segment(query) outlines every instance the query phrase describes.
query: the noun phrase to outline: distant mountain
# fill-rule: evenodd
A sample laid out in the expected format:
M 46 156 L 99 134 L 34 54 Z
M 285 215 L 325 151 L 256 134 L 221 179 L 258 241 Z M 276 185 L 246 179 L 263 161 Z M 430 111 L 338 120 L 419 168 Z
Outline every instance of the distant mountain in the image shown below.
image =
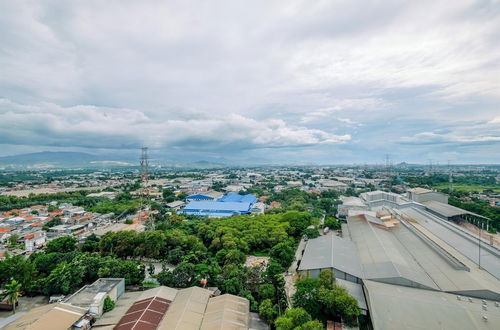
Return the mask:
M 78 152 L 51 152 L 46 151 L 42 152 L 24 154 L 0 157 L 0 166 L 11 168 L 30 168 L 34 169 L 39 168 L 57 168 L 80 167 L 91 167 L 112 166 L 135 165 L 119 158 Z

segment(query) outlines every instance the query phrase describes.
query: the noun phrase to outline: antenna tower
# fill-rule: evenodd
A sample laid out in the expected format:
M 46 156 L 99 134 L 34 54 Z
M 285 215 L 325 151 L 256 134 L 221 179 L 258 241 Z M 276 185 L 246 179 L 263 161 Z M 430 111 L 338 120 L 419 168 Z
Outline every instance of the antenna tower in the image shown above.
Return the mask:
M 453 181 L 452 170 L 450 165 L 450 161 L 448 159 L 448 163 L 449 179 L 449 187 L 448 187 L 450 194 L 453 190 Z
M 149 165 L 148 148 L 143 146 L 141 149 L 141 154 L 140 165 L 141 167 L 140 172 L 141 188 L 140 199 L 140 203 L 139 218 L 141 213 L 146 210 L 146 201 L 149 197 L 148 184 L 148 179 L 149 175 L 148 170 Z M 146 228 L 149 228 L 152 224 L 148 217 Z

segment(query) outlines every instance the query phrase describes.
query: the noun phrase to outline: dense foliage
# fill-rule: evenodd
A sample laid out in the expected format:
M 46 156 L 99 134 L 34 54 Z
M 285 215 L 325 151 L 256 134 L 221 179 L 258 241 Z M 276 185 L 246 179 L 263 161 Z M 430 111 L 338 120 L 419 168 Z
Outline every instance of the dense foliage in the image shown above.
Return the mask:
M 321 319 L 333 319 L 342 320 L 349 325 L 353 326 L 357 324 L 357 319 L 360 314 L 358 303 L 344 288 L 335 284 L 335 280 L 332 272 L 328 270 L 322 270 L 319 279 L 310 278 L 297 281 L 295 285 L 297 290 L 293 297 L 293 306 L 301 308 L 314 318 Z

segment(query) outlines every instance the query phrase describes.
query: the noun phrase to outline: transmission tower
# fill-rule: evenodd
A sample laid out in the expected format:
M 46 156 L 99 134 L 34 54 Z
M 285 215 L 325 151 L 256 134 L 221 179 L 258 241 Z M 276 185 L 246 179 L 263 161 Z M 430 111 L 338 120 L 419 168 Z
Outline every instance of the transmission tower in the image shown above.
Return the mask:
M 385 155 L 386 165 L 385 163 L 386 170 L 387 184 L 388 182 L 389 191 L 393 190 L 392 189 L 392 171 L 390 159 L 390 155 L 388 154 Z
M 147 204 L 146 202 L 149 197 L 148 183 L 148 179 L 149 175 L 148 170 L 149 165 L 148 148 L 146 147 L 141 147 L 141 152 L 140 167 L 141 165 L 140 173 L 141 187 L 140 196 L 140 200 L 139 219 L 142 212 L 146 213 Z M 146 228 L 149 229 L 152 225 L 151 219 L 147 218 Z
M 450 165 L 450 161 L 448 159 L 448 166 L 449 178 L 448 182 L 449 180 L 449 192 L 450 194 L 453 190 L 453 181 L 452 170 Z

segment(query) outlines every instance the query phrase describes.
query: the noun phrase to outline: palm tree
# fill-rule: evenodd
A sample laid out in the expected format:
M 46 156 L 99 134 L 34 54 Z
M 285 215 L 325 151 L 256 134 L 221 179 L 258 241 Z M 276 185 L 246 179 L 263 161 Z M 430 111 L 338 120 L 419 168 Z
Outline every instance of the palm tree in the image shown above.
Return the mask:
M 18 302 L 20 294 L 21 288 L 21 284 L 16 281 L 17 280 L 12 280 L 10 284 L 6 284 L 5 287 L 5 291 L 7 298 L 7 302 L 13 306 L 13 311 L 15 315 L 16 302 L 17 303 Z

